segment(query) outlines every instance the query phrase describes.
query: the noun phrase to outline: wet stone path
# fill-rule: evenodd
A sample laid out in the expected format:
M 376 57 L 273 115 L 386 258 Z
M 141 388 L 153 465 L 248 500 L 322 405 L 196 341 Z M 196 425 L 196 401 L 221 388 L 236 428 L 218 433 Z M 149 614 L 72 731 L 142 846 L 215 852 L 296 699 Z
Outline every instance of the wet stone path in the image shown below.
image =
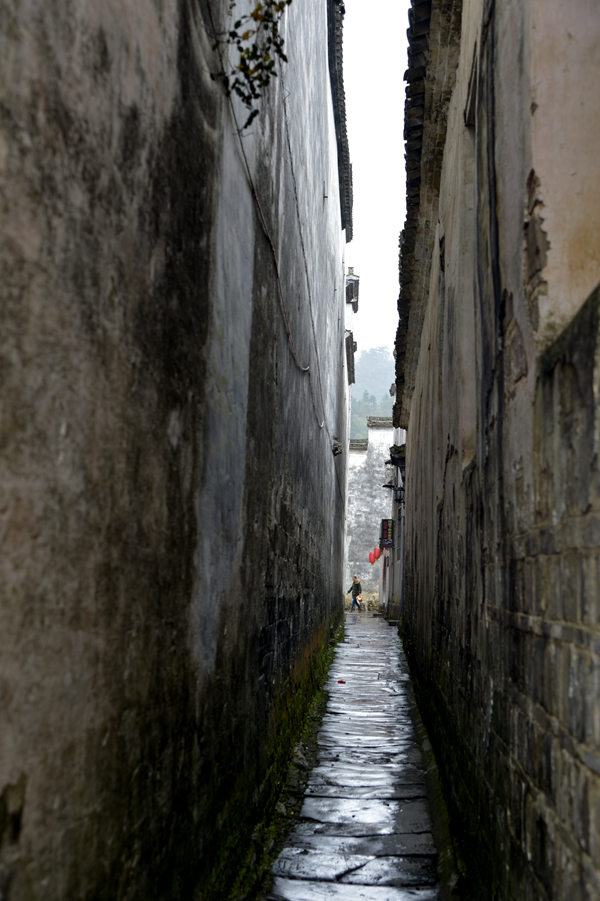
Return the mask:
M 345 639 L 337 648 L 326 686 L 329 700 L 318 738 L 318 762 L 310 774 L 298 823 L 274 865 L 270 901 L 316 901 L 324 898 L 355 901 L 433 901 L 438 898 L 436 860 L 422 759 L 411 717 L 412 696 L 407 668 L 397 631 L 381 618 L 362 614 L 347 614 Z

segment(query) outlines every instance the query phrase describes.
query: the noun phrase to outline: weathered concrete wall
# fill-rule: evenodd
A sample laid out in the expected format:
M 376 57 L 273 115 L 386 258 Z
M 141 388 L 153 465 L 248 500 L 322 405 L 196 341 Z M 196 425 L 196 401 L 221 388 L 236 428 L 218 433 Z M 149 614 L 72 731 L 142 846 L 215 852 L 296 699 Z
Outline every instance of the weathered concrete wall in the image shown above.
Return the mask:
M 456 827 L 466 849 L 474 897 L 584 900 L 600 896 L 600 744 L 598 690 L 600 619 L 597 610 L 600 494 L 598 480 L 598 211 L 597 98 L 581 88 L 598 79 L 600 17 L 594 4 L 582 0 L 563 8 L 559 3 L 432 2 L 414 2 L 408 99 L 414 125 L 408 129 L 409 213 L 402 245 L 397 424 L 408 425 L 406 597 L 405 620 L 407 648 L 421 687 L 423 709 L 443 772 Z
M 389 516 L 390 491 L 382 487 L 391 476 L 392 470 L 386 463 L 390 457 L 390 447 L 393 442 L 393 429 L 391 420 L 368 417 L 368 439 L 352 441 L 349 453 L 348 484 L 348 495 L 346 519 L 346 564 L 345 591 L 350 587 L 353 574 L 358 575 L 364 595 L 378 599 L 382 564 L 381 558 L 372 566 L 369 561 L 369 554 L 379 543 L 381 520 Z
M 219 66 L 212 48 L 213 22 L 222 29 L 227 4 L 183 0 L 168 8 L 161 1 L 60 3 L 0 3 L 0 313 L 2 325 L 0 398 L 1 562 L 0 896 L 12 899 L 223 897 L 253 823 L 269 808 L 281 765 L 311 689 L 319 654 L 341 614 L 345 457 L 331 454 L 333 435 L 346 445 L 343 312 L 344 272 L 334 117 L 329 84 L 326 4 L 293 4 L 284 24 L 289 60 L 252 129 L 239 139 L 222 88 L 209 77 Z M 258 203 L 274 250 L 259 224 Z
M 391 621 L 398 621 L 403 617 L 404 599 L 404 563 L 405 541 L 405 503 L 404 498 L 406 431 L 395 427 L 393 434 L 393 444 L 390 457 L 395 488 L 390 494 L 388 509 L 388 517 L 394 520 L 393 548 L 384 550 L 384 556 L 387 560 L 387 571 L 382 579 L 380 594 L 385 616 Z

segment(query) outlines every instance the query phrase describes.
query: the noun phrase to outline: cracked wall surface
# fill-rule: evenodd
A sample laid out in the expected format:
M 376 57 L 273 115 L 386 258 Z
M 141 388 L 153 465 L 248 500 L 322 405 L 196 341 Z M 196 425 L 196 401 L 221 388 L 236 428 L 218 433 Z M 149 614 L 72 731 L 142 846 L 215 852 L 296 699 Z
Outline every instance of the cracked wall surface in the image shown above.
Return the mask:
M 327 4 L 293 4 L 283 20 L 288 62 L 268 92 L 253 128 L 239 135 L 221 84 L 210 77 L 219 67 L 213 33 L 226 27 L 228 4 L 211 0 L 54 3 L 0 1 L 0 477 L 1 591 L 0 614 L 0 896 L 15 901 L 36 898 L 158 898 L 225 897 L 253 825 L 270 810 L 284 760 L 315 684 L 316 663 L 342 613 L 345 455 L 333 456 L 332 440 L 347 444 L 342 206 L 349 217 L 350 172 L 341 180 L 348 194 L 340 205 L 336 129 L 344 119 L 332 104 L 328 57 L 340 59 L 340 48 L 329 48 Z M 332 37 L 341 41 L 340 14 Z
M 411 664 L 421 687 L 423 710 L 443 770 L 449 802 L 468 860 L 472 889 L 492 898 L 587 899 L 600 894 L 599 836 L 600 746 L 598 692 L 600 613 L 598 606 L 598 396 L 599 172 L 597 152 L 598 100 L 583 87 L 598 78 L 600 17 L 595 5 L 583 0 L 564 8 L 559 3 L 415 2 L 411 21 L 407 107 L 421 109 L 420 124 L 407 127 L 408 215 L 401 243 L 396 424 L 407 426 L 405 635 Z

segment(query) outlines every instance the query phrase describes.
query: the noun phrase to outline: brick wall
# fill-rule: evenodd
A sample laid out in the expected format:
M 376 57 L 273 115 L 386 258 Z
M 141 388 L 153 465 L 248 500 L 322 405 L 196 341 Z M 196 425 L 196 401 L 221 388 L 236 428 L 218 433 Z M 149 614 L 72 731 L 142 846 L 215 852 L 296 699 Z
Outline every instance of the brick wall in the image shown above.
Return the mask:
M 600 556 L 598 442 L 598 292 L 580 289 L 600 282 L 596 243 L 575 240 L 573 223 L 594 216 L 584 199 L 587 165 L 599 170 L 587 126 L 570 120 L 568 145 L 582 169 L 571 166 L 567 144 L 539 142 L 539 135 L 569 116 L 566 105 L 579 96 L 578 61 L 561 80 L 561 105 L 550 98 L 558 57 L 575 51 L 564 37 L 568 31 L 583 48 L 600 23 L 586 2 L 573 5 L 567 30 L 536 3 L 431 3 L 413 3 L 414 49 L 419 52 L 425 31 L 431 52 L 426 63 L 414 52 L 408 103 L 420 98 L 424 121 L 418 145 L 410 145 L 411 172 L 419 171 L 419 203 L 411 207 L 401 253 L 401 320 L 397 350 L 399 370 L 397 424 L 408 426 L 406 495 L 407 511 L 405 638 L 425 717 L 440 764 L 471 897 L 586 900 L 600 895 L 598 796 L 600 773 L 598 567 Z M 596 77 L 600 61 L 594 53 L 586 57 L 587 78 Z M 574 190 L 565 193 L 567 166 Z M 446 62 L 458 53 L 456 69 Z

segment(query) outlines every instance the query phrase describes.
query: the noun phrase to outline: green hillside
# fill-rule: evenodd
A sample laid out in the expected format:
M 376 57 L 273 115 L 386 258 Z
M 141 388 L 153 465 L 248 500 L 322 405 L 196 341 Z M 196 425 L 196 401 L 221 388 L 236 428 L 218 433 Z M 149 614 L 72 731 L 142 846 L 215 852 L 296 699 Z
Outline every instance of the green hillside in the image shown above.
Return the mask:
M 355 366 L 355 383 L 352 387 L 350 438 L 367 438 L 367 420 L 369 416 L 392 417 L 393 398 L 388 391 L 395 379 L 395 364 L 391 353 L 386 347 L 378 347 L 361 353 L 357 358 Z

